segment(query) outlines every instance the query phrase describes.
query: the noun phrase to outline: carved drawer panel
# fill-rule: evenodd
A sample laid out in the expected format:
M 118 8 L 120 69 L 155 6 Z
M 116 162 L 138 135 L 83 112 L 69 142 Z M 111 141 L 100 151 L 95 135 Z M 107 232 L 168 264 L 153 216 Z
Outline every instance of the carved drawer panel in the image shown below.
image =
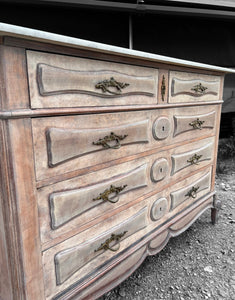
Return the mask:
M 83 129 L 85 130 L 73 129 L 49 128 L 46 133 L 48 154 L 48 163 L 50 168 L 74 158 L 89 154 L 93 152 L 97 152 L 108 149 L 119 149 L 123 145 L 149 143 L 148 130 L 148 120 L 143 121 L 121 126 L 112 127 L 97 130 L 91 129 Z
M 175 208 L 182 203 L 190 200 L 194 200 L 199 198 L 210 190 L 211 186 L 211 174 L 209 171 L 208 173 L 200 178 L 196 181 L 193 182 L 189 185 L 179 189 L 171 192 L 171 209 Z
M 68 287 L 79 280 L 80 284 L 86 279 L 96 273 L 101 269 L 106 269 L 113 260 L 117 259 L 121 252 L 139 239 L 146 230 L 147 224 L 147 207 L 143 205 L 138 204 L 129 209 L 125 210 L 125 214 L 120 213 L 89 229 L 78 235 L 76 235 L 59 244 L 54 247 L 49 249 L 43 253 L 44 270 L 45 278 L 47 278 L 46 287 L 46 295 L 48 299 Z
M 151 111 L 112 113 L 93 115 L 41 118 L 32 119 L 35 152 L 36 174 L 37 180 L 41 180 L 54 177 L 56 182 L 56 176 L 74 171 L 78 172 L 90 171 L 94 169 L 105 167 L 107 162 L 111 162 L 115 165 L 115 160 L 131 157 L 139 153 L 144 153 L 158 148 L 162 150 L 166 147 L 191 139 L 195 139 L 213 135 L 215 134 L 215 121 L 218 113 L 216 106 L 211 107 L 192 107 L 169 109 L 163 109 L 156 111 Z M 196 113 L 192 116 L 192 109 Z M 194 122 L 198 123 L 194 126 L 189 124 L 194 124 Z
M 185 151 L 181 153 L 172 155 L 172 169 L 171 173 L 173 174 L 181 170 L 182 169 L 187 167 L 191 165 L 197 165 L 201 162 L 205 160 L 210 160 L 213 158 L 214 148 L 214 144 L 213 142 L 209 142 L 209 143 L 199 148 L 189 151 Z
M 148 104 L 157 104 L 158 75 L 158 70 L 151 68 L 133 66 L 96 60 L 86 59 L 68 56 L 43 53 L 31 51 L 27 51 L 28 70 L 29 78 L 31 104 L 33 108 L 60 107 L 69 107 L 123 105 Z
M 220 90 L 221 80 L 220 76 L 212 76 L 200 74 L 172 71 L 170 73 L 169 100 L 170 103 L 188 102 L 209 101 L 213 101 L 221 99 Z
M 86 187 L 82 188 L 59 192 L 51 193 L 49 199 L 50 206 L 51 224 L 52 229 L 55 229 L 63 225 L 67 222 L 76 217 L 102 203 L 107 202 L 114 205 L 117 203 L 124 192 L 127 193 L 134 190 L 143 188 L 147 186 L 147 163 L 134 169 L 104 181 L 98 184 L 92 184 Z
M 207 128 L 213 129 L 215 125 L 216 114 L 214 110 L 212 112 L 204 114 L 198 115 L 189 115 L 191 116 L 184 115 L 186 116 L 178 115 L 180 116 L 175 115 L 174 118 L 174 136 L 190 131 L 201 130 Z

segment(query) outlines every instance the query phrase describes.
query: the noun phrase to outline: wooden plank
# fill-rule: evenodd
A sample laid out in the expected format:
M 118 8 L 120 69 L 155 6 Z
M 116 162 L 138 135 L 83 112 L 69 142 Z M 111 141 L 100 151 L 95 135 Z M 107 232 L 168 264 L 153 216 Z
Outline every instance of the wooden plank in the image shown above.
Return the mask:
M 9 253 L 11 252 L 11 248 L 8 252 L 8 247 L 10 246 L 9 237 L 9 228 L 8 224 L 9 218 L 9 213 L 7 203 L 4 196 L 7 193 L 3 191 L 6 189 L 5 184 L 6 175 L 4 173 L 5 167 L 5 156 L 4 158 L 5 151 L 4 146 L 3 125 L 1 120 L 0 127 L 0 192 L 1 190 L 0 199 L 0 266 L 1 270 L 0 275 L 0 299 L 13 300 L 13 293 L 11 281 L 11 277 L 12 273 L 9 258 Z
M 20 289 L 20 293 L 25 293 L 22 299 L 32 299 L 39 300 L 44 299 L 42 270 L 40 241 L 38 225 L 38 213 L 36 195 L 33 150 L 32 140 L 31 123 L 31 119 L 20 119 L 18 120 L 10 120 L 8 123 L 9 137 L 8 144 L 10 148 L 9 162 L 11 165 L 13 172 L 9 180 L 11 181 L 12 187 L 12 194 L 9 200 L 17 205 L 15 212 L 17 218 L 13 221 L 15 225 L 18 229 L 17 237 L 21 239 L 16 246 L 21 252 L 21 260 L 24 276 L 20 279 L 23 280 L 18 288 Z
M 26 69 L 25 50 L 20 48 L 3 46 L 4 45 L 0 45 L 0 53 L 1 57 L 0 62 L 0 68 L 2 76 L 0 74 L 1 84 L 0 92 L 1 94 L 1 106 L 2 110 L 23 109 L 29 108 L 28 89 L 27 76 Z
M 5 230 L 6 242 L 9 260 L 8 265 L 9 274 L 5 273 L 6 278 L 10 276 L 8 287 L 9 287 L 9 298 L 20 300 L 40 300 L 44 298 L 43 287 L 40 241 L 37 222 L 37 209 L 35 189 L 34 163 L 31 126 L 31 119 L 18 119 L 16 120 L 3 120 L 1 130 L 1 171 L 3 215 L 5 226 Z M 8 47 L 1 45 L 0 50 L 1 57 L 0 64 L 1 69 L 0 73 L 1 83 L 1 110 L 12 110 L 29 109 L 28 86 L 27 79 L 25 55 L 25 49 L 13 47 Z
M 0 148 L 1 157 L 0 161 L 1 189 L 1 202 L 5 233 L 1 232 L 1 239 L 6 243 L 4 248 L 5 252 L 2 257 L 6 256 L 10 259 L 4 263 L 7 264 L 8 269 L 5 273 L 1 271 L 1 282 L 9 279 L 9 283 L 6 285 L 9 289 L 7 298 L 12 299 L 17 299 L 24 300 L 25 297 L 23 271 L 22 254 L 20 244 L 21 243 L 20 238 L 18 210 L 17 202 L 15 201 L 15 197 L 14 174 L 11 157 L 12 157 L 10 148 L 8 144 L 9 140 L 8 121 L 1 121 L 1 133 L 0 135 L 1 139 Z M 6 293 L 5 286 L 0 295 L 3 297 L 2 293 Z

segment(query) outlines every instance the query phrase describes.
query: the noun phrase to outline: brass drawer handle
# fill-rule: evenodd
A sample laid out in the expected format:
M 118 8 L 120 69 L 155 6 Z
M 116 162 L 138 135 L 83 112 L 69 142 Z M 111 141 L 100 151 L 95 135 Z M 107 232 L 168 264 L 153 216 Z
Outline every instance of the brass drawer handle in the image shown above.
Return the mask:
M 202 127 L 202 124 L 206 122 L 204 121 L 202 121 L 197 118 L 195 121 L 189 123 L 190 127 L 191 126 L 195 129 L 200 129 L 201 131 Z
M 100 248 L 95 249 L 95 252 L 97 252 L 101 250 L 109 250 L 115 252 L 119 250 L 120 246 L 120 239 L 129 231 L 124 231 L 123 233 L 117 234 L 111 234 L 111 237 L 109 238 L 103 243 L 98 247 Z M 111 248 L 110 244 L 111 242 L 116 242 Z M 118 247 L 113 247 L 116 246 Z
M 103 93 L 108 93 L 116 95 L 119 95 L 125 87 L 129 86 L 131 84 L 119 82 L 114 79 L 114 77 L 112 77 L 108 80 L 106 79 L 97 83 L 95 86 L 96 89 L 101 89 Z M 110 87 L 112 87 L 116 88 L 117 92 L 112 91 L 108 88 Z
M 204 94 L 206 89 L 208 89 L 208 88 L 204 86 L 200 83 L 198 84 L 194 86 L 193 85 L 193 89 L 192 87 L 191 90 L 198 94 Z
M 189 123 L 190 127 L 191 126 L 195 129 L 200 129 L 201 130 L 202 129 L 202 125 L 205 121 L 198 120 L 200 119 L 198 118 L 194 121 Z
M 119 149 L 121 147 L 120 140 L 126 139 L 125 138 L 129 135 L 116 135 L 115 133 L 111 132 L 110 135 L 105 136 L 104 138 L 100 138 L 98 141 L 94 142 L 93 141 L 93 145 L 100 145 L 104 147 L 106 149 L 110 149 L 108 148 L 115 149 Z M 111 145 L 108 143 L 113 141 L 115 141 L 115 144 L 113 145 Z
M 112 185 L 111 185 L 109 189 L 106 189 L 103 193 L 99 193 L 101 194 L 92 200 L 94 201 L 99 200 L 107 201 L 113 203 L 114 203 L 118 202 L 119 198 L 119 197 L 116 196 L 128 185 L 124 185 L 122 186 L 116 187 Z M 110 195 L 115 195 L 112 197 L 110 197 Z
M 194 154 L 191 158 L 186 161 L 192 164 L 190 165 L 197 164 L 198 164 L 199 160 L 202 156 L 203 155 L 200 155 Z
M 195 187 L 193 186 L 185 196 L 192 197 L 192 198 L 196 198 L 197 196 L 197 192 L 199 188 L 199 186 Z

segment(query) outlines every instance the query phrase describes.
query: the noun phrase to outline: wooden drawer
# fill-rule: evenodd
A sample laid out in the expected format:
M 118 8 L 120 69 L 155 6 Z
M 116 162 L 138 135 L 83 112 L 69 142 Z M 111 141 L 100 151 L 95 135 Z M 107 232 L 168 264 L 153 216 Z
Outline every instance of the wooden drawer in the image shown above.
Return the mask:
M 63 117 L 37 118 L 32 120 L 35 154 L 36 174 L 37 180 L 42 180 L 53 177 L 56 182 L 56 176 L 72 172 L 74 176 L 108 166 L 107 163 L 116 164 L 118 159 L 122 162 L 132 158 L 139 153 L 153 153 L 154 149 L 162 149 L 186 141 L 205 137 L 215 135 L 215 124 L 218 112 L 217 106 L 207 106 L 203 107 L 194 107 L 167 109 L 163 109 L 155 111 L 127 112 Z M 195 126 L 192 125 L 196 122 Z
M 82 58 L 29 51 L 27 51 L 27 57 L 31 104 L 32 108 L 81 107 L 110 106 L 120 105 L 153 104 L 157 104 L 158 76 L 158 70 L 152 68 L 148 68 Z
M 161 192 L 157 191 L 150 197 L 125 209 L 125 213 L 122 211 L 104 220 L 79 234 L 73 236 L 43 252 L 44 275 L 46 288 L 46 295 L 47 299 L 51 299 L 54 295 L 61 296 L 64 290 L 69 289 L 71 285 L 76 285 L 82 289 L 85 281 L 96 276 L 101 270 L 107 272 L 115 262 L 119 260 L 125 249 L 128 249 L 136 244 L 139 239 L 148 239 L 149 234 L 154 232 L 154 229 L 170 220 L 169 231 L 174 230 L 174 231 L 181 230 L 190 220 L 186 217 L 181 220 L 179 224 L 171 221 L 177 214 L 184 211 L 188 207 L 201 199 L 209 193 L 211 189 L 211 166 L 172 185 L 170 185 Z M 191 186 L 196 184 L 201 186 L 194 197 L 186 197 L 185 194 Z M 155 238 L 150 244 L 151 249 L 157 248 L 159 245 Z M 162 242 L 168 241 L 168 235 L 164 235 Z M 177 198 L 177 205 L 175 200 Z
M 81 231 L 86 229 L 99 222 L 104 218 L 112 215 L 124 209 L 129 207 L 134 203 L 140 202 L 151 194 L 168 187 L 183 178 L 198 171 L 200 169 L 212 164 L 214 155 L 214 138 L 209 138 L 199 141 L 163 151 L 141 158 L 135 160 L 117 165 L 95 172 L 91 173 L 45 187 L 38 190 L 38 200 L 39 216 L 42 248 L 46 249 Z M 195 154 L 201 157 L 193 163 L 189 161 Z
M 122 251 L 139 239 L 146 230 L 148 213 L 147 207 L 142 204 L 138 204 L 130 208 L 123 213 L 118 214 L 91 228 L 78 235 L 76 235 L 67 240 L 44 252 L 42 257 L 44 268 L 44 274 L 46 290 L 46 299 L 51 299 L 52 296 L 62 291 L 75 282 L 82 283 L 89 277 L 93 275 L 102 269 L 106 269 L 112 261 L 118 258 Z
M 172 71 L 170 72 L 169 99 L 169 103 L 191 102 L 206 101 L 214 101 L 222 99 L 222 95 L 220 94 L 221 78 L 220 76 L 214 76 L 199 74 L 182 72 Z

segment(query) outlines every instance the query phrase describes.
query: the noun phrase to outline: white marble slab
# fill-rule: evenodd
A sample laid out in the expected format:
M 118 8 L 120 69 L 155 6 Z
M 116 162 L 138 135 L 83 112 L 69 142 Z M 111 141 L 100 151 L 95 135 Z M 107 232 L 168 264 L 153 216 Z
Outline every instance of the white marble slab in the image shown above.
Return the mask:
M 201 68 L 209 70 L 225 72 L 226 73 L 235 73 L 235 69 L 231 69 L 204 64 L 185 60 L 164 56 L 145 52 L 104 44 L 90 41 L 67 36 L 51 33 L 44 31 L 27 28 L 4 23 L 0 23 L 0 36 L 11 36 L 25 39 L 54 44 L 76 48 L 83 49 L 112 54 L 117 54 L 122 56 L 129 57 L 138 58 L 153 61 L 157 61 L 163 63 L 167 63 L 179 65 L 188 67 Z

